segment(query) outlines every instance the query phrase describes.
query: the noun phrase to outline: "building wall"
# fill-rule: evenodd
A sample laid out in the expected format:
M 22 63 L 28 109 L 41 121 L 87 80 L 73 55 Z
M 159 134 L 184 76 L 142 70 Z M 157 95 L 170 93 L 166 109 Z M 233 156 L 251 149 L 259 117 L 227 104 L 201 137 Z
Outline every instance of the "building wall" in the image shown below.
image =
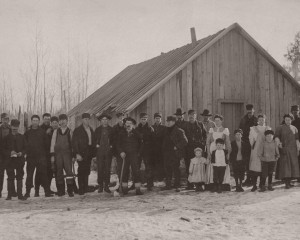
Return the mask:
M 138 116 L 140 112 L 146 112 L 151 116 L 150 121 L 152 122 L 154 112 L 163 112 L 163 120 L 169 115 L 173 114 L 177 107 L 181 107 L 186 111 L 192 108 L 196 109 L 199 114 L 206 108 L 214 113 L 220 113 L 226 116 L 225 122 L 233 128 L 237 127 L 239 120 L 245 112 L 245 105 L 248 103 L 253 103 L 257 113 L 260 112 L 266 114 L 267 118 L 267 123 L 273 128 L 279 125 L 282 120 L 283 115 L 289 111 L 291 105 L 299 103 L 299 90 L 271 63 L 241 35 L 234 29 L 217 42 L 181 71 L 174 76 L 165 84 L 151 96 L 139 105 L 139 106 L 129 114 L 138 120 Z

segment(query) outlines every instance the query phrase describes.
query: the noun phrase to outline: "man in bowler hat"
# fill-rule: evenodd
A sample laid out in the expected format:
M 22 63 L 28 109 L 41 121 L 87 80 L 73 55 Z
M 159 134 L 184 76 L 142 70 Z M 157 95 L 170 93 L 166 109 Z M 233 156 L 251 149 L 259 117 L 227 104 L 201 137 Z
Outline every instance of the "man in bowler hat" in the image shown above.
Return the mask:
M 208 109 L 204 109 L 202 114 L 200 114 L 203 118 L 202 122 L 205 128 L 207 134 L 209 133 L 209 129 L 212 128 L 216 127 L 215 126 L 215 123 L 210 119 L 212 115 Z

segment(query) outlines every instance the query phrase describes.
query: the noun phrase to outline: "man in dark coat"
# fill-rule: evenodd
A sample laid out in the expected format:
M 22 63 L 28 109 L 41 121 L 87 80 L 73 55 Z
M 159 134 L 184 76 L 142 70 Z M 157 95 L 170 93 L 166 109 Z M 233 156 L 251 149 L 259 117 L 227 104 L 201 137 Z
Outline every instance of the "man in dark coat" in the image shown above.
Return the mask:
M 16 119 L 12 119 L 11 124 L 11 132 L 4 138 L 3 143 L 3 149 L 5 157 L 6 163 L 6 170 L 8 177 L 7 179 L 8 193 L 6 200 L 11 200 L 13 195 L 14 188 L 14 181 L 17 180 L 17 195 L 19 200 L 23 200 L 27 199 L 23 197 L 22 189 L 23 185 L 23 181 L 24 171 L 25 160 L 24 155 L 25 157 L 26 144 L 24 136 L 18 132 L 20 123 L 20 121 Z
M 4 179 L 5 167 L 6 169 L 5 162 L 5 158 L 3 150 L 3 139 L 11 132 L 11 128 L 9 124 L 9 117 L 7 113 L 2 113 L 1 116 L 1 121 L 2 123 L 0 127 L 0 199 L 2 195 L 2 194 Z M 17 194 L 15 190 L 15 185 L 13 185 L 12 188 L 12 196 L 16 198 Z
M 33 176 L 36 169 L 35 178 L 38 178 L 37 182 L 40 182 L 44 189 L 46 197 L 51 197 L 53 196 L 50 191 L 49 181 L 47 175 L 47 155 L 49 152 L 49 139 L 44 130 L 39 127 L 40 117 L 37 115 L 33 115 L 31 118 L 31 126 L 25 134 L 25 138 L 27 143 L 26 151 L 27 157 L 26 156 L 27 164 L 26 192 L 25 196 L 26 198 L 30 197 L 30 192 L 33 185 Z
M 113 147 L 112 151 L 114 156 L 116 157 L 117 165 L 117 173 L 120 180 L 120 175 L 122 167 L 122 159 L 119 154 L 117 148 L 117 144 L 119 137 L 120 132 L 125 131 L 124 117 L 124 113 L 120 112 L 119 111 L 116 115 L 117 119 L 117 123 L 113 126 Z
M 91 161 L 94 156 L 95 158 L 95 138 L 93 129 L 90 126 L 90 113 L 82 113 L 82 124 L 74 130 L 72 139 L 73 153 L 78 163 L 78 174 L 79 195 L 83 195 L 88 192 L 88 181 L 90 173 L 91 165 Z
M 108 123 L 109 120 L 111 120 L 111 116 L 105 113 L 102 113 L 98 118 L 98 119 L 101 123 L 101 124 L 95 131 L 96 155 L 97 159 L 98 177 L 98 182 L 99 186 L 98 193 L 102 193 L 103 192 L 103 188 L 104 186 L 104 191 L 108 193 L 112 193 L 111 192 L 109 188 L 110 180 L 110 174 L 112 159 L 112 152 L 114 137 L 113 133 L 113 129 Z
M 172 175 L 174 174 L 175 179 L 174 186 L 176 189 L 176 191 L 180 191 L 180 171 L 179 169 L 180 165 L 180 161 L 183 157 L 185 153 L 185 148 L 188 142 L 188 141 L 183 130 L 179 128 L 175 125 L 176 119 L 174 116 L 167 116 L 167 128 L 163 142 L 163 147 L 164 163 L 166 175 L 166 186 L 161 190 L 171 190 L 171 185 Z
M 43 122 L 40 127 L 45 131 L 49 139 L 49 150 L 50 148 L 50 144 L 53 131 L 53 130 L 50 124 L 51 122 L 51 115 L 48 113 L 44 113 L 42 117 L 43 117 Z M 49 183 L 51 193 L 54 194 L 54 193 L 51 189 L 51 184 L 54 173 L 52 170 L 51 165 L 51 163 L 50 150 L 49 153 L 47 156 L 47 175 Z M 39 195 L 39 191 L 40 183 L 36 182 L 35 183 L 35 197 L 38 197 Z M 37 179 L 38 178 L 34 179 L 37 180 Z
M 153 131 L 154 129 L 153 136 L 153 154 L 152 154 L 154 166 L 154 172 L 155 172 L 157 176 L 157 181 L 162 182 L 165 176 L 164 165 L 162 148 L 163 140 L 165 134 L 166 128 L 166 126 L 162 125 L 162 115 L 159 113 L 155 113 L 154 116 L 154 124 L 152 125 Z
M 139 133 L 142 141 L 140 155 L 139 153 L 138 163 L 138 167 L 141 168 L 141 164 L 143 160 L 145 166 L 145 170 L 147 182 L 147 191 L 151 191 L 153 187 L 153 160 L 152 156 L 153 148 L 153 135 L 154 131 L 152 127 L 148 124 L 148 114 L 146 113 L 140 113 L 140 122 L 137 127 L 136 129 L 138 133 Z
M 204 152 L 205 151 L 206 139 L 206 131 L 204 126 L 201 122 L 197 121 L 197 116 L 196 111 L 192 109 L 188 111 L 188 114 L 189 122 L 186 123 L 185 132 L 185 134 L 188 140 L 188 143 L 186 149 L 185 161 L 186 169 L 186 173 L 188 177 L 189 173 L 190 160 L 195 157 L 194 149 L 200 147 L 203 151 Z M 193 184 L 192 184 L 188 182 L 187 185 L 187 190 L 189 190 L 193 189 Z
M 184 119 L 184 114 L 187 112 L 182 112 L 184 111 L 180 108 L 177 108 L 175 113 L 174 114 L 176 117 L 176 126 L 180 128 L 185 131 L 186 125 L 187 122 Z
M 247 104 L 246 106 L 247 114 L 241 119 L 239 127 L 243 132 L 242 140 L 244 143 L 246 147 L 246 153 L 245 161 L 247 174 L 247 178 L 245 182 L 244 181 L 244 185 L 251 185 L 252 183 L 251 175 L 251 171 L 249 171 L 249 164 L 251 152 L 251 146 L 249 140 L 250 127 L 257 126 L 258 120 L 256 116 L 255 118 L 254 111 L 255 113 L 254 106 L 251 104 Z
M 136 191 L 136 195 L 142 195 L 141 189 L 141 179 L 140 170 L 138 166 L 138 156 L 140 152 L 141 146 L 141 138 L 139 134 L 133 127 L 135 120 L 129 117 L 125 119 L 125 126 L 126 130 L 120 132 L 118 141 L 117 146 L 118 152 L 121 158 L 123 159 L 124 163 L 123 178 L 119 180 L 122 184 L 123 193 L 126 194 L 128 193 L 128 188 L 129 168 L 131 167 L 133 177 Z

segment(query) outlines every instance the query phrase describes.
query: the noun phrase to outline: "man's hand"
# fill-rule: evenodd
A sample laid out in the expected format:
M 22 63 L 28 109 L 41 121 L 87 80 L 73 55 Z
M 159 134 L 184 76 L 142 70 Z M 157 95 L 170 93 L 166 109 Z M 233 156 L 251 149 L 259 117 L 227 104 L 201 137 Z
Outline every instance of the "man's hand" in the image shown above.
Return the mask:
M 175 152 L 177 149 L 176 145 L 174 148 Z
M 120 153 L 121 158 L 124 159 L 126 156 L 125 152 L 121 152 L 123 153 Z
M 83 159 L 81 155 L 80 154 L 76 154 L 76 160 L 78 161 L 82 161 Z

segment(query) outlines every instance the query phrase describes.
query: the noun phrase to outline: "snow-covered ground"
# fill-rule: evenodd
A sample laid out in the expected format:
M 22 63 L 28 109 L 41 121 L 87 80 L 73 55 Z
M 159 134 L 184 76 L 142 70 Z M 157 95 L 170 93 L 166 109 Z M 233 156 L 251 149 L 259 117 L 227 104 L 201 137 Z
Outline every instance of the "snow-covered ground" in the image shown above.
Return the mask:
M 277 185 L 274 192 L 259 192 L 251 193 L 249 187 L 244 193 L 228 192 L 220 194 L 205 192 L 198 193 L 185 191 L 178 193 L 172 191 L 162 192 L 157 189 L 153 192 L 147 193 L 143 196 L 136 196 L 132 193 L 122 198 L 116 198 L 109 194 L 90 193 L 84 196 L 46 198 L 42 196 L 38 198 L 33 197 L 26 201 L 22 202 L 15 199 L 11 201 L 4 201 L 6 193 L 0 201 L 0 239 L 20 239 L 24 240 L 31 239 L 170 239 L 274 239 L 299 239 L 300 233 L 299 223 L 300 219 L 300 184 L 289 190 L 285 190 L 282 185 Z M 95 181 L 95 175 L 91 175 L 91 181 Z

